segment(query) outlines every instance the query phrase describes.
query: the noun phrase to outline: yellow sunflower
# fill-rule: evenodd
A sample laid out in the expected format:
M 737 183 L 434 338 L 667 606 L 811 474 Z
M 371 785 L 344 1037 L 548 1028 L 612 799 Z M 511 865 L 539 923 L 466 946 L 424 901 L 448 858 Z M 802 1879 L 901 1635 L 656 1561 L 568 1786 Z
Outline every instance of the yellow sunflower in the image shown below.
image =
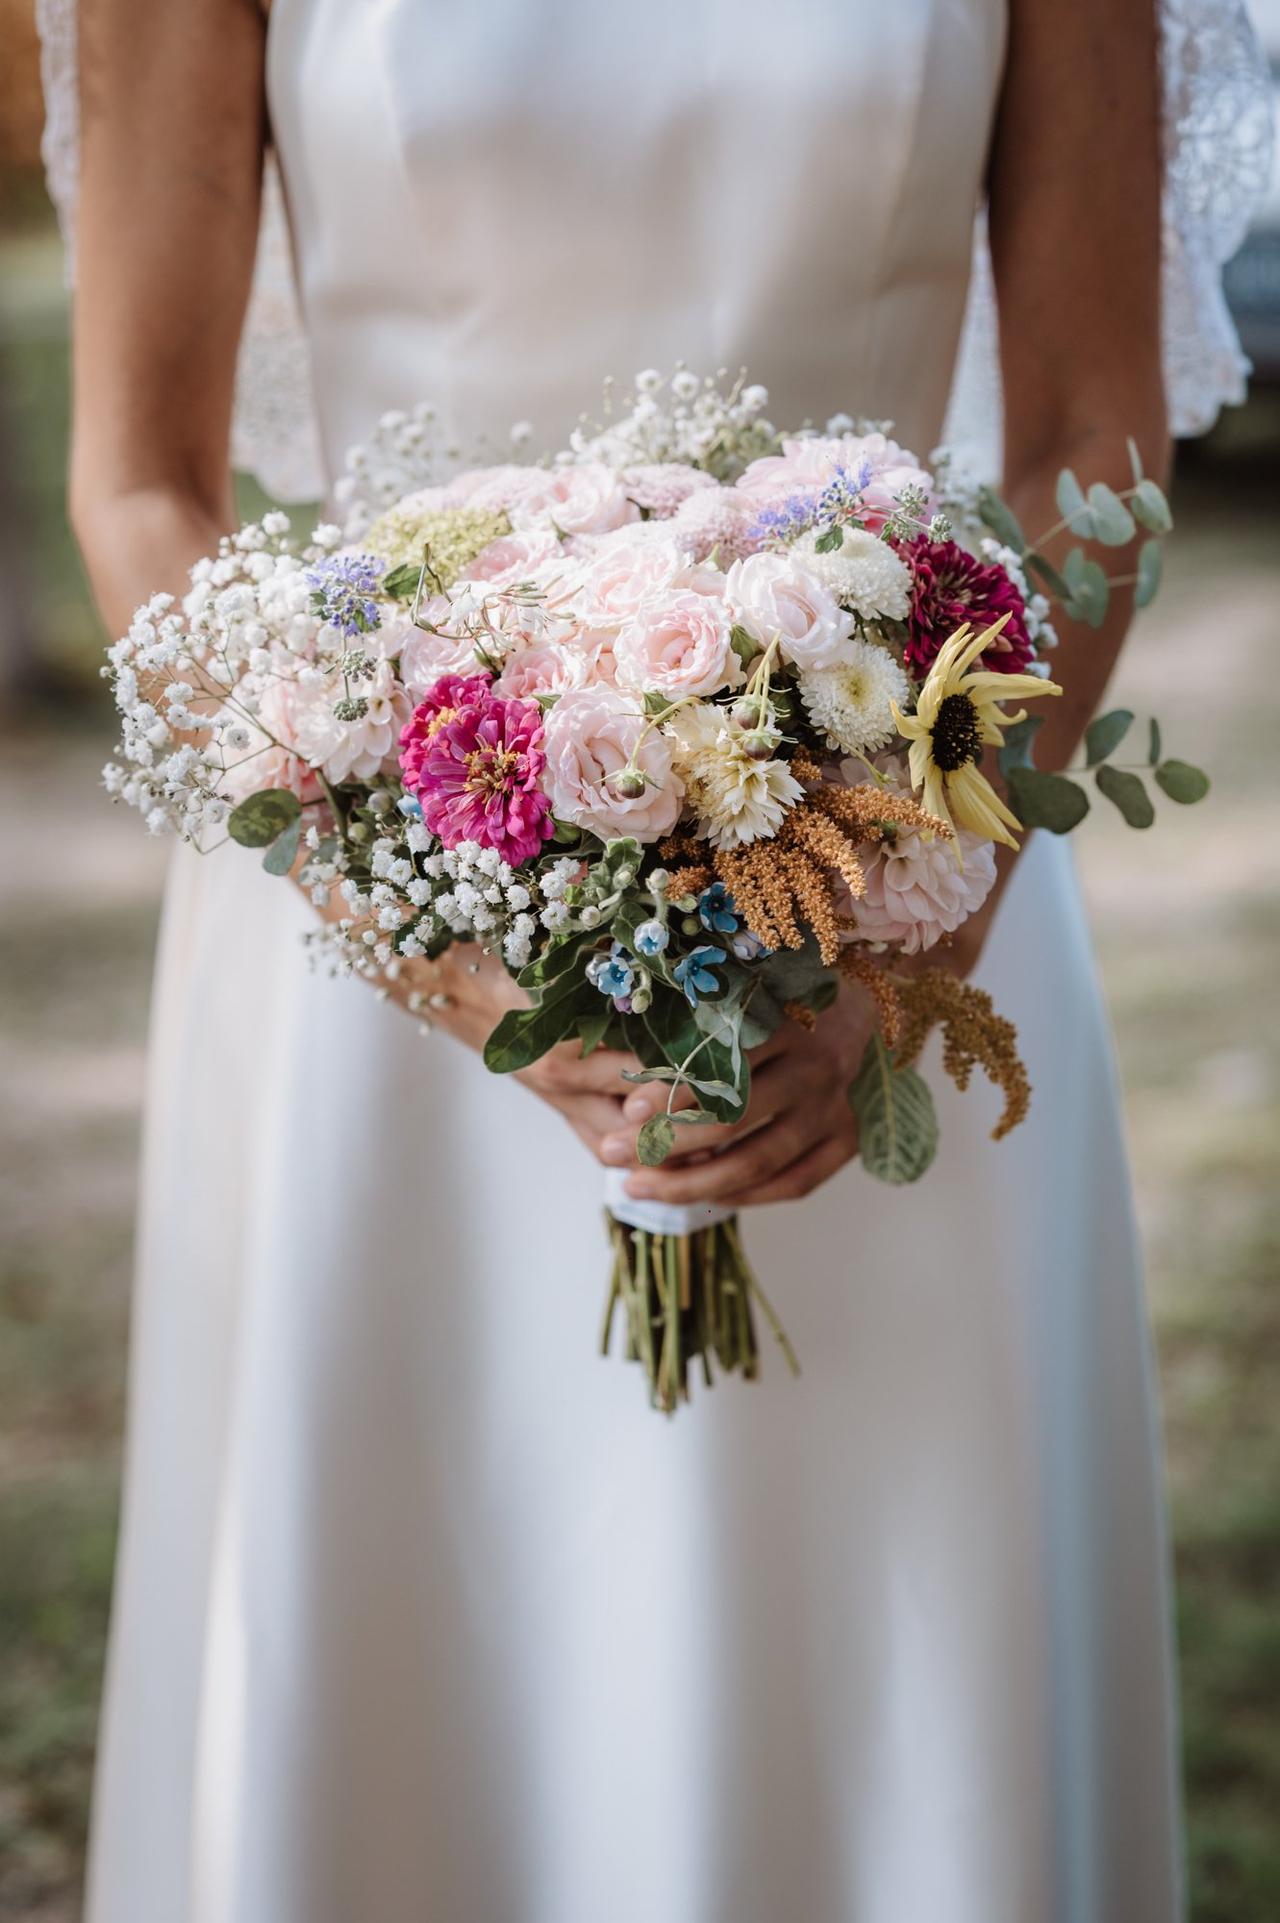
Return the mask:
M 914 716 L 894 711 L 899 732 L 909 743 L 909 769 L 913 790 L 922 791 L 924 808 L 953 824 L 1014 848 L 1018 845 L 1010 831 L 1022 826 L 981 772 L 980 763 L 985 747 L 1003 745 L 1004 730 L 1025 718 L 1025 709 L 1009 716 L 1001 710 L 1001 701 L 1062 693 L 1060 686 L 1034 675 L 976 670 L 972 665 L 999 634 L 1008 616 L 975 634 L 967 623 L 944 644 L 921 689 Z

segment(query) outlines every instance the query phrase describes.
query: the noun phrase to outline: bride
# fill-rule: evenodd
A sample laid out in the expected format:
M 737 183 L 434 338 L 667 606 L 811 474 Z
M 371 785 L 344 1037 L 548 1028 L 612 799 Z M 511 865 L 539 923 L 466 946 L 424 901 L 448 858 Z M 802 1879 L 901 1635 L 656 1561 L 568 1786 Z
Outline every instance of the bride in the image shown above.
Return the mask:
M 648 1097 L 618 1080 L 618 1057 L 556 1053 L 514 1085 L 485 1073 L 475 1049 L 514 992 L 500 967 L 445 959 L 431 979 L 440 1019 L 425 1042 L 399 1006 L 307 970 L 308 903 L 246 857 L 177 855 L 166 901 L 154 1022 L 124 1518 L 92 1846 L 89 1923 L 783 1923 L 1173 1923 L 1180 1890 L 1168 1597 L 1147 1345 L 1110 1051 L 1068 853 L 1036 835 L 949 966 L 978 976 L 1017 1023 L 1039 1097 L 1029 1124 L 996 1150 L 980 1097 L 941 1096 L 943 1156 L 924 1188 L 906 1196 L 864 1178 L 844 1089 L 865 1023 L 849 990 L 810 1035 L 794 1026 L 754 1077 L 751 1115 L 705 1158 L 640 1172 L 633 1151 Z M 924 455 L 941 436 L 966 305 L 975 209 L 986 200 L 1004 387 L 1004 491 L 1029 527 L 1049 526 L 1058 468 L 1127 480 L 1126 434 L 1159 472 L 1169 429 L 1203 424 L 1240 381 L 1203 229 L 1177 228 L 1178 180 L 1165 187 L 1167 376 L 1161 377 L 1162 109 L 1155 0 L 645 1 L 493 0 L 452 8 L 373 0 L 147 0 L 46 0 L 54 163 L 78 207 L 72 515 L 109 629 L 233 525 L 228 441 L 268 139 L 280 166 L 327 478 L 386 410 L 429 398 L 461 446 L 529 419 L 535 444 L 558 445 L 607 374 L 675 363 L 750 368 L 783 421 L 871 409 Z M 806 1377 L 725 1385 L 664 1426 L 629 1375 L 592 1354 L 602 1162 L 655 1200 L 736 1200 L 762 1270 L 779 1272 Z M 1231 5 L 1182 3 L 1165 19 L 1165 97 L 1217 47 L 1247 122 L 1250 42 Z M 1123 636 L 1123 607 L 1103 632 L 1065 635 L 1067 698 L 1042 730 L 1043 760 L 1065 762 L 1102 691 Z M 256 428 L 267 455 L 290 452 L 288 362 L 268 349 Z M 67 142 L 78 54 L 79 165 Z

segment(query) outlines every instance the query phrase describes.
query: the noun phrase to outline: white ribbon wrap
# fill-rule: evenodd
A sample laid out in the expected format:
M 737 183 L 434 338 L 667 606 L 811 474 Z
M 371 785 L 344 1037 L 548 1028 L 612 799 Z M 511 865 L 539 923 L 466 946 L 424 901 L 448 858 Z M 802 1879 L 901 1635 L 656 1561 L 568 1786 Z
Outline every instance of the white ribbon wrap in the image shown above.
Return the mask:
M 627 1226 L 652 1234 L 682 1236 L 728 1221 L 736 1214 L 736 1210 L 709 1203 L 682 1205 L 674 1205 L 633 1198 L 626 1193 L 625 1184 L 631 1171 L 620 1169 L 608 1169 L 605 1174 L 605 1201 L 612 1215 Z

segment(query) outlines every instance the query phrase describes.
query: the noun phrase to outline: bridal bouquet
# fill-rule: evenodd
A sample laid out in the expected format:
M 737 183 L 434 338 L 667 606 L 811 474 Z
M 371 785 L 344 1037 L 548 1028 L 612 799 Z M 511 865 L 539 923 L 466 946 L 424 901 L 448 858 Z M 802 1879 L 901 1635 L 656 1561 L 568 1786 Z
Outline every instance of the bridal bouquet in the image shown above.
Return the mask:
M 284 514 L 267 514 L 197 566 L 181 606 L 161 595 L 142 608 L 107 668 L 123 720 L 122 762 L 106 769 L 107 788 L 201 848 L 231 838 L 341 912 L 326 936 L 342 969 L 386 979 L 463 941 L 499 953 L 528 997 L 490 1035 L 484 1059 L 496 1073 L 520 1070 L 560 1043 L 627 1050 L 669 1099 L 639 1134 L 640 1160 L 660 1164 L 684 1129 L 745 1114 L 752 1051 L 786 1020 L 812 1025 L 846 982 L 871 998 L 877 1024 L 850 1092 L 867 1172 L 897 1184 L 921 1177 L 936 1151 L 936 1111 L 916 1064 L 930 1031 L 942 1029 L 945 1070 L 964 1088 L 979 1065 L 1004 1093 L 997 1137 L 1025 1115 L 1030 1092 L 1013 1031 L 982 992 L 938 968 L 900 962 L 946 942 L 993 888 L 996 847 L 1032 825 L 1065 832 L 1087 812 L 1090 783 L 1137 828 L 1154 814 L 1145 774 L 1174 802 L 1199 799 L 1206 777 L 1163 754 L 1152 722 L 1139 768 L 1112 762 L 1134 719 L 1115 711 L 1092 723 L 1080 776 L 1037 770 L 1029 704 L 1060 692 L 1047 671 L 1054 603 L 1096 627 L 1106 615 L 1109 579 L 1082 545 L 1055 567 L 994 493 L 969 486 L 942 454 L 927 469 L 880 426 L 838 417 L 820 431 L 777 432 L 762 387 L 703 382 L 681 369 L 669 383 L 641 375 L 635 396 L 541 464 L 500 462 L 423 485 L 429 413 L 387 417 L 373 448 L 353 456 L 339 494 L 347 519 L 295 546 Z M 729 1214 L 629 1202 L 616 1178 L 609 1192 L 613 1260 L 603 1344 L 618 1313 L 657 1407 L 672 1410 L 695 1368 L 757 1373 L 757 1306 L 795 1363 Z M 1134 455 L 1133 485 L 1122 493 L 1061 475 L 1057 535 L 1126 548 L 1143 528 L 1133 580 L 1140 605 L 1155 593 L 1169 511 Z M 448 998 L 428 986 L 412 1000 L 425 1018 Z

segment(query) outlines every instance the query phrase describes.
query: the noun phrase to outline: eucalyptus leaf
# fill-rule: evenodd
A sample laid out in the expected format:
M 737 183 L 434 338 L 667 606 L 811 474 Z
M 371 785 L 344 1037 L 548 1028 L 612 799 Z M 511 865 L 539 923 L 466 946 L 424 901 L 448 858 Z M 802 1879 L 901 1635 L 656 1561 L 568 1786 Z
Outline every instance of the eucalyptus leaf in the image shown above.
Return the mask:
M 982 520 L 999 542 L 1021 555 L 1027 550 L 1027 541 L 1019 522 L 1007 505 L 992 488 L 984 486 L 978 490 L 978 510 Z
M 302 824 L 300 814 L 276 839 L 269 847 L 263 857 L 263 869 L 274 876 L 287 876 L 292 869 L 298 854 Z
M 1079 549 L 1074 549 L 1067 557 L 1064 567 L 1064 573 L 1070 589 L 1070 599 L 1067 609 L 1072 618 L 1083 620 L 1096 629 L 1101 627 L 1105 620 L 1109 602 L 1109 585 L 1102 567 Z
M 1089 810 L 1089 797 L 1078 784 L 1063 775 L 1015 765 L 1006 775 L 1010 803 L 1025 828 L 1043 828 L 1058 834 L 1070 832 Z
M 232 810 L 227 823 L 229 836 L 241 845 L 252 848 L 267 848 L 300 816 L 301 806 L 297 796 L 287 789 L 263 789 L 248 796 Z
M 1033 764 L 1033 744 L 1036 733 L 1043 724 L 1043 716 L 1028 713 L 1022 720 L 1012 724 L 1005 731 L 1004 741 L 997 758 L 1000 771 L 1007 777 L 1013 768 L 1031 768 Z
M 891 1053 L 877 1031 L 868 1042 L 859 1071 L 848 1089 L 848 1097 L 859 1124 L 859 1157 L 867 1173 L 897 1186 L 920 1179 L 936 1156 L 938 1125 L 932 1094 L 925 1080 L 912 1068 L 896 1068 Z
M 1165 494 L 1155 481 L 1143 478 L 1137 484 L 1130 503 L 1132 513 L 1136 521 L 1143 527 L 1156 534 L 1167 534 L 1173 527 L 1173 518 Z
M 1094 520 L 1078 480 L 1072 470 L 1064 469 L 1059 473 L 1056 489 L 1056 501 L 1060 514 L 1077 536 L 1083 539 L 1093 538 L 1095 531 Z
M 1161 789 L 1171 800 L 1182 805 L 1190 805 L 1202 800 L 1209 791 L 1210 783 L 1208 775 L 1198 767 L 1178 759 L 1161 761 L 1154 771 L 1154 778 Z
M 1140 453 L 1136 441 L 1129 435 L 1126 443 L 1131 465 L 1132 477 L 1135 484 L 1140 483 L 1144 477 L 1144 471 Z
M 1023 561 L 1030 574 L 1037 578 L 1040 584 L 1050 595 L 1063 602 L 1070 598 L 1070 590 L 1063 576 L 1047 558 L 1036 550 L 1028 549 Z
M 1096 777 L 1098 788 L 1117 808 L 1129 826 L 1139 830 L 1151 826 L 1155 818 L 1154 806 L 1143 782 L 1139 775 L 1104 764 L 1097 769 Z
M 1163 561 L 1163 550 L 1159 539 L 1152 537 L 1143 543 L 1138 555 L 1137 576 L 1134 594 L 1135 606 L 1139 608 L 1147 607 L 1155 597 L 1161 581 Z
M 1153 716 L 1149 723 L 1149 741 L 1148 756 L 1150 764 L 1153 768 L 1161 761 L 1161 733 L 1159 723 Z
M 1133 539 L 1136 532 L 1136 524 L 1133 516 L 1115 491 L 1103 482 L 1095 482 L 1088 490 L 1088 502 L 1093 518 L 1097 539 L 1107 546 L 1123 546 Z
M 642 1167 L 658 1167 L 665 1161 L 674 1146 L 675 1132 L 672 1118 L 663 1111 L 648 1120 L 640 1129 L 637 1140 L 637 1154 Z
M 1134 720 L 1133 711 L 1117 709 L 1096 717 L 1085 731 L 1084 742 L 1087 764 L 1092 767 L 1107 760 L 1123 740 Z

